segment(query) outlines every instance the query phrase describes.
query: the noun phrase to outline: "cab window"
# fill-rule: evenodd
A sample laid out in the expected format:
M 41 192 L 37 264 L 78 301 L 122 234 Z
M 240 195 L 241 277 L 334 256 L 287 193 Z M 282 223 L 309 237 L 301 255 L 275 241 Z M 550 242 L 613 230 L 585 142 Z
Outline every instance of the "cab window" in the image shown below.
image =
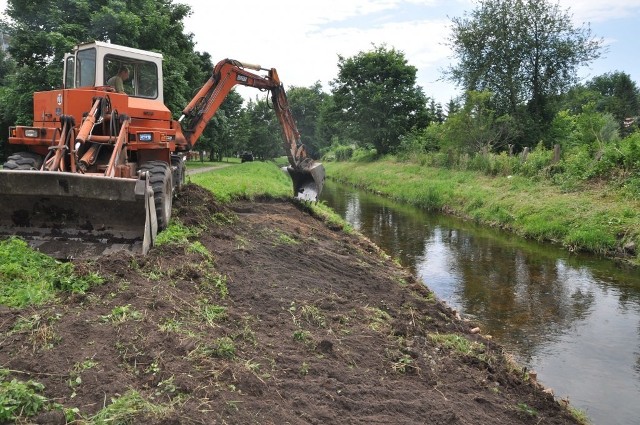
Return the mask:
M 119 70 L 125 67 L 129 70 L 129 77 L 123 84 L 125 92 L 130 96 L 154 99 L 158 97 L 158 70 L 155 63 L 113 55 L 106 55 L 104 62 L 104 85 L 109 85 L 109 80 L 118 74 Z
M 95 86 L 96 56 L 96 49 L 92 48 L 76 52 L 77 61 L 76 66 L 76 82 L 75 87 L 82 87 Z
M 68 56 L 66 59 L 65 69 L 64 88 L 74 88 L 75 86 L 74 82 L 75 60 L 75 56 Z

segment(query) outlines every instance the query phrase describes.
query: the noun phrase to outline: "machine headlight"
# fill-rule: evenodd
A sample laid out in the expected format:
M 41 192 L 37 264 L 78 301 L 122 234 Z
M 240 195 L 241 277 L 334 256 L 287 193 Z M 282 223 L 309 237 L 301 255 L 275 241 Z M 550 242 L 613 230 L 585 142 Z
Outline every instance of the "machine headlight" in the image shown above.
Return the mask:
M 153 138 L 152 135 L 152 133 L 139 133 L 139 140 L 143 142 L 151 142 Z
M 24 132 L 25 137 L 33 138 L 37 138 L 38 136 L 38 130 L 36 129 L 25 129 Z

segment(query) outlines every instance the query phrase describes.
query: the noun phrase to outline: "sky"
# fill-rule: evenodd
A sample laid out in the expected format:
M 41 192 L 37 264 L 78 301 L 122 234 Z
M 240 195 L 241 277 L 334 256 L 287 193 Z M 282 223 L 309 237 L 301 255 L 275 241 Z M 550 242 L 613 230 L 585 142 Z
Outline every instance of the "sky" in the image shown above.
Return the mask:
M 320 1 L 278 0 L 270 2 L 251 0 L 227 2 L 217 10 L 209 0 L 181 0 L 192 7 L 193 13 L 185 22 L 186 31 L 193 32 L 197 50 L 209 52 L 214 63 L 226 57 L 276 68 L 285 87 L 294 86 L 309 87 L 319 80 L 326 92 L 330 90 L 329 82 L 338 76 L 338 55 L 349 57 L 383 44 L 403 52 L 409 64 L 418 68 L 417 83 L 429 97 L 443 104 L 462 93 L 456 86 L 443 80 L 443 70 L 455 63 L 451 50 L 446 44 L 450 31 L 451 19 L 472 11 L 478 3 L 467 0 L 324 0 Z M 560 7 L 572 14 L 575 26 L 589 25 L 593 36 L 604 39 L 605 51 L 602 58 L 579 70 L 579 76 L 583 82 L 607 72 L 621 71 L 627 73 L 640 87 L 640 0 L 559 0 Z M 243 96 L 256 96 L 249 89 L 243 88 Z
M 443 80 L 443 70 L 455 63 L 447 43 L 451 19 L 472 11 L 478 3 L 468 0 L 324 0 L 320 1 L 288 0 L 261 1 L 253 0 L 222 2 L 207 0 L 173 0 L 191 6 L 193 14 L 185 20 L 185 31 L 195 34 L 196 50 L 210 53 L 213 62 L 227 58 L 258 64 L 265 68 L 275 68 L 286 88 L 291 86 L 308 87 L 320 82 L 326 92 L 330 90 L 329 82 L 335 79 L 338 73 L 338 56 L 349 57 L 382 45 L 402 51 L 409 64 L 417 67 L 417 82 L 427 96 L 443 104 L 462 93 L 457 87 Z M 583 82 L 607 72 L 621 71 L 627 73 L 640 87 L 640 57 L 638 43 L 640 39 L 640 0 L 558 0 L 562 9 L 568 9 L 577 27 L 589 23 L 593 36 L 604 39 L 605 49 L 602 58 L 579 70 L 579 76 Z M 256 90 L 240 87 L 239 92 L 246 98 L 256 97 Z M 0 11 L 5 9 L 7 0 L 0 0 Z

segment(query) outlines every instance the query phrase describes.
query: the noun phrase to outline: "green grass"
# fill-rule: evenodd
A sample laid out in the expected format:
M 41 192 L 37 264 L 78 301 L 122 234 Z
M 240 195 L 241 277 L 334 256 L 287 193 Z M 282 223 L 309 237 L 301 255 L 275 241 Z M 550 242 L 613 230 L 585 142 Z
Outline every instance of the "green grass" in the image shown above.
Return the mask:
M 167 412 L 170 408 L 166 406 L 158 405 L 152 403 L 144 399 L 141 394 L 134 390 L 131 390 L 117 398 L 113 398 L 110 404 L 104 408 L 94 416 L 91 419 L 89 423 L 93 425 L 122 424 L 129 424 L 134 423 L 134 418 L 144 415 L 155 416 L 160 417 Z
M 184 226 L 182 223 L 175 221 L 171 221 L 165 230 L 159 233 L 154 243 L 157 246 L 169 244 L 188 245 L 189 243 L 189 238 L 196 237 L 203 231 L 198 228 Z
M 35 251 L 23 240 L 16 238 L 11 238 L 0 241 L 0 304 L 12 307 L 21 307 L 41 304 L 53 300 L 59 291 L 64 291 L 76 293 L 83 293 L 92 286 L 102 283 L 102 279 L 99 275 L 92 273 L 82 276 L 76 275 L 73 263 L 62 263 L 50 257 Z
M 240 165 L 194 175 L 190 177 L 190 181 L 212 191 L 218 200 L 224 203 L 237 199 L 255 199 L 260 197 L 283 198 L 292 196 L 293 188 L 290 177 L 273 163 L 257 162 L 248 162 Z
M 27 417 L 36 415 L 41 410 L 45 409 L 48 404 L 48 400 L 41 394 L 44 389 L 42 384 L 30 380 L 25 382 L 16 379 L 6 380 L 8 373 L 5 369 L 0 369 L 0 423 L 9 423 L 9 421 L 14 421 L 20 417 Z
M 206 159 L 202 162 L 199 160 L 190 160 L 186 162 L 187 169 L 191 169 L 207 167 L 216 166 L 227 164 L 240 164 L 241 162 L 240 158 L 230 157 L 224 157 L 223 161 L 217 162 L 219 161 L 210 161 Z
M 608 187 L 593 187 L 577 192 L 568 193 L 547 181 L 541 181 L 519 176 L 507 177 L 491 177 L 477 172 L 451 170 L 398 162 L 392 159 L 384 159 L 372 163 L 352 162 L 333 162 L 324 164 L 328 178 L 354 185 L 365 190 L 378 193 L 400 202 L 411 204 L 428 210 L 443 211 L 474 220 L 480 223 L 503 228 L 525 237 L 543 241 L 552 241 L 574 250 L 581 250 L 603 254 L 610 254 L 620 250 L 622 246 L 632 244 L 640 247 L 640 202 L 628 199 L 615 189 Z M 636 257 L 631 262 L 640 265 L 640 250 L 636 249 Z
M 286 156 L 274 162 L 257 162 L 245 163 L 237 167 L 229 167 L 191 176 L 190 181 L 211 191 L 217 199 L 224 203 L 230 202 L 237 199 L 253 199 L 262 197 L 274 199 L 288 198 L 293 196 L 293 186 L 290 177 L 281 168 L 281 164 L 286 163 Z M 308 212 L 321 219 L 334 229 L 340 229 L 347 233 L 352 233 L 354 229 L 335 212 L 321 201 L 317 202 L 304 204 Z M 231 224 L 236 219 L 218 218 L 226 224 Z M 280 243 L 290 242 L 284 240 Z
M 482 359 L 487 356 L 483 355 L 485 348 L 482 343 L 472 342 L 463 336 L 456 334 L 429 334 L 430 339 L 437 344 L 445 347 L 463 355 L 475 357 Z

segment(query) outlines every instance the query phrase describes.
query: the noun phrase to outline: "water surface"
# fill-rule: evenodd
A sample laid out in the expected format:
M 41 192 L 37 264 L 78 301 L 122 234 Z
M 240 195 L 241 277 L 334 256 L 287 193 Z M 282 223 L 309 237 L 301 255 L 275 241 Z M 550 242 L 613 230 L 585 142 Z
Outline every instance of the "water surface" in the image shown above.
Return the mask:
M 538 373 L 538 378 L 544 385 L 553 389 L 557 397 L 568 398 L 573 406 L 585 410 L 594 424 L 611 425 L 640 425 L 640 271 L 631 269 L 625 270 L 610 261 L 592 256 L 572 254 L 560 248 L 530 241 L 503 232 L 404 205 L 328 181 L 320 198 L 356 228 L 404 265 L 412 269 L 437 296 L 462 314 L 477 321 L 485 334 L 490 334 L 524 365 Z

